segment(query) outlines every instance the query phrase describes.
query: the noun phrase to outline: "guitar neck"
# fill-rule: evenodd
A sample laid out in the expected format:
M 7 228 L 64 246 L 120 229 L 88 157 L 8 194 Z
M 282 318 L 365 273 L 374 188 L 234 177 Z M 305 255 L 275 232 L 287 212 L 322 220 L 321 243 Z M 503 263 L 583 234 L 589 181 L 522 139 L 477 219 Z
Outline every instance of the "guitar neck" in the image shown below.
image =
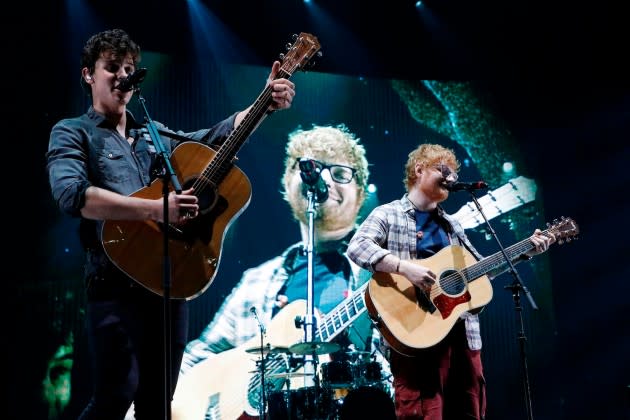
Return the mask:
M 493 276 L 497 276 L 505 272 L 510 268 L 502 252 L 499 251 L 460 271 L 467 281 L 472 281 L 487 274 Z M 534 244 L 527 238 L 505 249 L 508 258 L 514 265 L 523 261 L 520 257 L 525 253 L 535 248 Z M 548 229 L 542 232 L 544 235 L 552 233 L 558 234 L 554 229 Z
M 506 272 L 510 267 L 505 258 L 502 252 L 499 251 L 462 270 L 462 274 L 468 281 L 472 281 L 484 275 L 488 274 L 494 277 Z M 527 239 L 526 239 L 511 246 L 505 249 L 507 255 L 511 262 L 514 264 L 521 262 L 519 257 L 526 252 L 534 248 L 533 244 Z
M 267 115 L 267 109 L 271 101 L 271 89 L 268 85 L 258 97 L 241 122 L 231 133 L 219 149 L 210 165 L 204 170 L 204 177 L 209 180 L 215 185 L 218 185 L 229 170 L 238 152 L 251 134 L 260 124 Z
M 231 162 L 244 143 L 250 135 L 266 117 L 268 115 L 267 110 L 272 101 L 272 89 L 268 84 L 255 101 L 239 125 L 234 130 L 221 147 L 215 158 L 225 162 Z M 276 78 L 288 78 L 291 76 L 281 69 Z
M 366 282 L 353 292 L 352 296 L 339 304 L 326 316 L 322 319 L 322 323 L 317 329 L 315 335 L 319 341 L 325 342 L 329 342 L 340 333 L 351 323 L 363 313 L 366 309 L 365 303 L 362 297 L 365 290 L 370 282 Z
M 244 117 L 240 124 L 235 128 L 218 150 L 211 164 L 203 171 L 204 178 L 216 186 L 221 182 L 231 167 L 237 153 L 250 135 L 268 115 L 267 110 L 272 101 L 272 89 L 268 83 Z M 301 33 L 297 38 L 294 44 L 284 56 L 283 61 L 275 76 L 275 79 L 283 78 L 289 79 L 296 70 L 303 68 L 320 48 L 317 38 L 307 33 Z
M 215 161 L 223 163 L 218 165 L 222 167 L 231 163 L 240 149 L 251 134 L 260 124 L 265 119 L 268 114 L 267 110 L 272 101 L 272 89 L 268 84 L 260 94 L 244 117 L 240 124 L 236 127 L 225 141 L 215 156 Z M 290 78 L 291 74 L 282 68 L 277 73 L 276 78 Z

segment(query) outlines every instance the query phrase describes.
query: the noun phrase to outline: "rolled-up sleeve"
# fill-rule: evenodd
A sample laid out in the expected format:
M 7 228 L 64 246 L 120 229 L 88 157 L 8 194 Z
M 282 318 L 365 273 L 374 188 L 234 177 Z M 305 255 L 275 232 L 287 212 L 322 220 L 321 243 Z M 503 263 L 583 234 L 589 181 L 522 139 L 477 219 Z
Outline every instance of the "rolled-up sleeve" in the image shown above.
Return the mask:
M 402 259 L 416 258 L 415 245 L 416 241 L 415 232 L 415 221 L 412 208 L 407 199 L 402 199 L 378 206 L 370 213 L 357 230 L 350 242 L 347 252 L 349 258 L 359 266 L 370 271 L 375 271 L 375 267 L 386 255 L 391 254 L 395 255 Z
M 208 145 L 218 146 L 222 145 L 232 132 L 234 128 L 235 119 L 238 113 L 235 113 L 211 127 L 191 132 L 175 131 L 177 132 L 173 132 L 179 136 L 189 138 L 190 140 L 204 143 Z M 176 147 L 180 142 L 173 140 L 172 148 Z M 169 130 L 164 126 L 160 126 L 163 128 Z
M 88 178 L 87 154 L 82 137 L 85 133 L 61 121 L 55 125 L 51 131 L 48 150 L 46 156 L 49 181 L 53 198 L 59 209 L 63 212 L 72 216 L 80 216 L 80 211 L 85 203 L 85 192 L 91 184 Z
M 359 266 L 374 273 L 374 266 L 387 255 L 391 253 L 386 247 L 388 233 L 387 214 L 378 207 L 369 215 L 357 230 L 350 242 L 347 251 L 348 257 Z

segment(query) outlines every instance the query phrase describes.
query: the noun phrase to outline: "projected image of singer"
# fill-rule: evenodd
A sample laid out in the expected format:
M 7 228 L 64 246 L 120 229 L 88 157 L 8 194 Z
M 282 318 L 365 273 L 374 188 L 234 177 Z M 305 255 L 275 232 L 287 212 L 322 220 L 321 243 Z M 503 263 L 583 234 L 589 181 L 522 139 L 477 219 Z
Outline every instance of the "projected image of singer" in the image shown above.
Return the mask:
M 407 192 L 399 199 L 376 207 L 366 218 L 350 241 L 347 254 L 354 262 L 365 269 L 402 276 L 417 288 L 417 294 L 431 295 L 432 286 L 436 283 L 436 273 L 429 267 L 431 259 L 442 249 L 452 244 L 465 247 L 479 260 L 480 255 L 469 241 L 462 226 L 439 205 L 449 197 L 448 186 L 457 185 L 459 162 L 452 150 L 437 144 L 422 144 L 409 153 L 404 172 L 404 182 Z M 415 350 L 411 356 L 395 350 L 395 343 L 386 342 L 382 344 L 390 347 L 389 360 L 394 382 L 396 413 L 398 419 L 436 420 L 441 419 L 484 419 L 486 410 L 486 390 L 481 355 L 481 337 L 478 313 L 463 312 L 453 328 L 435 345 Z M 535 247 L 521 256 L 525 258 L 546 251 L 555 238 L 546 236 L 537 229 L 529 239 Z M 391 311 L 415 319 L 420 319 L 418 312 L 405 313 L 401 305 Z M 473 188 L 481 185 L 458 184 Z M 402 281 L 395 286 L 406 288 Z M 392 299 L 390 305 L 400 302 Z M 400 322 L 407 327 L 410 323 Z M 388 338 L 393 341 L 394 334 Z
M 295 328 L 293 315 L 304 315 L 305 307 L 297 306 L 307 298 L 307 258 L 305 247 L 308 238 L 307 201 L 308 182 L 318 187 L 314 235 L 314 306 L 320 314 L 330 314 L 340 303 L 359 293 L 357 300 L 362 301 L 362 293 L 356 289 L 370 278 L 369 271 L 361 269 L 348 259 L 345 252 L 348 242 L 356 227 L 359 212 L 366 198 L 369 170 L 364 147 L 345 125 L 334 126 L 314 126 L 309 130 L 299 129 L 289 134 L 281 183 L 282 196 L 289 206 L 296 224 L 297 242 L 289 245 L 282 253 L 246 270 L 221 307 L 199 337 L 188 344 L 184 356 L 178 391 L 174 400 L 174 414 L 181 419 L 203 419 L 207 413 L 220 413 L 216 418 L 235 419 L 245 413 L 250 416 L 258 416 L 261 397 L 259 387 L 251 386 L 257 368 L 253 361 L 261 351 L 267 352 L 269 419 L 313 418 L 312 391 L 301 377 L 291 379 L 291 388 L 296 397 L 291 408 L 281 406 L 290 400 L 281 394 L 285 387 L 285 374 L 300 368 L 302 355 L 291 355 L 288 348 L 276 346 L 285 339 L 284 331 L 294 331 L 300 339 L 303 335 L 302 329 Z M 376 407 L 363 400 L 370 408 L 374 418 L 385 419 L 393 418 L 393 402 L 388 393 L 389 366 L 373 343 L 380 341 L 365 311 L 358 318 L 344 328 L 332 341 L 340 346 L 338 351 L 320 357 L 334 359 L 336 369 L 330 369 L 329 382 L 336 382 L 332 375 L 351 374 L 343 377 L 345 392 L 361 384 L 369 383 L 386 402 Z M 319 408 L 326 418 L 334 418 L 336 407 L 331 395 L 333 388 L 323 379 Z M 372 362 L 372 371 L 352 377 L 351 368 L 358 363 Z M 269 349 L 260 349 L 259 322 L 267 327 L 267 339 L 271 345 Z M 349 316 L 347 312 L 337 314 L 336 325 Z M 261 238 L 259 246 L 264 247 L 269 238 Z M 292 410 L 289 417 L 283 410 Z

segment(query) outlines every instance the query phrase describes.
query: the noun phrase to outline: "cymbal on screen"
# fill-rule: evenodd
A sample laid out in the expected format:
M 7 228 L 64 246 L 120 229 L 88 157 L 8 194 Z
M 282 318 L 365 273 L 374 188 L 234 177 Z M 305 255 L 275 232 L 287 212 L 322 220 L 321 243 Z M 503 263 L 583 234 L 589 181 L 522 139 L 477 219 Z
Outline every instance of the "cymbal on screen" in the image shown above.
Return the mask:
M 311 354 L 318 355 L 333 353 L 340 349 L 340 345 L 335 343 L 323 342 L 305 342 L 301 343 L 295 344 L 289 347 L 289 351 L 292 353 L 303 355 Z
M 285 347 L 278 347 L 272 346 L 268 343 L 267 345 L 263 347 L 263 354 L 267 355 L 268 354 L 272 354 L 289 353 L 289 349 Z M 260 354 L 261 352 L 261 347 L 251 347 L 247 349 L 244 351 L 251 354 Z
M 271 379 L 282 378 L 289 379 L 287 378 L 303 377 L 310 376 L 314 375 L 312 373 L 296 372 L 283 372 L 285 373 L 269 374 L 268 373 L 267 378 Z

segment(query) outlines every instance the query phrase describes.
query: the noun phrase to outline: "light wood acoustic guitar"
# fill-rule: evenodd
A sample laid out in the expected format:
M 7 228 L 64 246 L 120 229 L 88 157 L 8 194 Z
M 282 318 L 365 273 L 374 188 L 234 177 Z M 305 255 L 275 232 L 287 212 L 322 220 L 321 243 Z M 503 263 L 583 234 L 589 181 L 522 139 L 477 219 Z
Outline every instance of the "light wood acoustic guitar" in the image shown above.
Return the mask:
M 434 255 L 426 259 L 410 260 L 414 263 L 428 267 L 436 274 L 437 278 L 428 295 L 416 287 L 404 276 L 392 273 L 375 272 L 369 282 L 365 294 L 365 303 L 370 316 L 383 336 L 395 351 L 407 355 L 415 355 L 418 350 L 433 346 L 445 337 L 463 312 L 477 310 L 488 304 L 492 299 L 493 291 L 489 276 L 496 276 L 508 270 L 509 266 L 502 252 L 498 252 L 478 261 L 466 248 L 458 245 L 452 245 L 444 248 Z M 555 235 L 556 243 L 561 244 L 572 240 L 580 232 L 577 224 L 570 218 L 563 218 L 554 222 L 542 233 Z M 523 261 L 522 255 L 535 247 L 528 238 L 506 248 L 507 257 L 515 264 Z
M 230 225 L 247 207 L 251 198 L 251 184 L 248 178 L 234 163 L 237 153 L 249 136 L 267 115 L 267 109 L 272 100 L 272 89 L 268 85 L 258 97 L 242 121 L 217 150 L 197 142 L 184 142 L 177 146 L 171 154 L 171 164 L 184 190 L 194 187 L 200 206 L 199 216 L 181 225 L 171 225 L 167 227 L 169 236 L 168 249 L 171 281 L 170 294 L 172 298 L 192 299 L 200 295 L 209 287 L 216 275 L 220 261 L 224 238 Z M 109 259 L 120 269 L 138 283 L 156 294 L 164 296 L 163 280 L 164 274 L 164 225 L 152 220 L 138 221 L 106 220 L 102 228 L 102 244 Z M 276 78 L 288 78 L 297 70 L 303 70 L 320 48 L 317 38 L 307 33 L 301 33 L 285 55 L 281 56 L 282 64 Z M 135 192 L 131 196 L 143 198 L 157 199 L 163 196 L 162 179 L 157 179 L 150 185 Z
M 180 375 L 172 404 L 172 414 L 173 420 L 237 419 L 244 414 L 255 416 L 260 405 L 260 395 L 262 375 L 256 362 L 261 356 L 249 350 L 261 347 L 260 338 L 254 337 L 240 346 L 214 355 L 193 366 L 188 372 Z M 366 310 L 363 295 L 368 285 L 367 281 L 325 316 L 318 319 L 314 336 L 316 342 L 329 342 L 339 334 Z M 266 331 L 263 348 L 276 349 L 285 349 L 304 340 L 304 329 L 296 326 L 294 321 L 296 317 L 304 315 L 307 308 L 305 300 L 296 300 L 285 307 L 273 318 Z M 291 366 L 286 359 L 288 354 L 275 354 L 266 360 L 265 379 L 268 390 L 281 390 L 285 379 L 267 379 L 273 375 L 280 375 L 287 373 L 300 372 L 303 366 Z M 326 360 L 320 355 L 320 363 Z

